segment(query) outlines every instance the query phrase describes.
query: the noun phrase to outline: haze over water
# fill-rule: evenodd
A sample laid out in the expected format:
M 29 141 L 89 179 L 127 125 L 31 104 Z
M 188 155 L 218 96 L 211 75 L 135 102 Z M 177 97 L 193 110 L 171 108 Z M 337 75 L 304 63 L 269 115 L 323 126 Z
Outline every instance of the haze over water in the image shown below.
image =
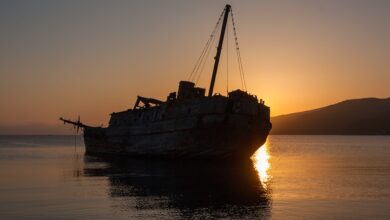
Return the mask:
M 270 136 L 268 141 L 249 161 L 237 163 L 175 162 L 148 160 L 122 159 L 107 160 L 97 157 L 84 155 L 84 147 L 81 139 L 77 139 L 77 147 L 74 146 L 74 136 L 0 136 L 0 219 L 50 218 L 75 219 L 106 219 L 110 218 L 129 219 L 142 219 L 211 218 L 222 217 L 226 218 L 301 219 L 389 219 L 390 189 L 390 136 Z

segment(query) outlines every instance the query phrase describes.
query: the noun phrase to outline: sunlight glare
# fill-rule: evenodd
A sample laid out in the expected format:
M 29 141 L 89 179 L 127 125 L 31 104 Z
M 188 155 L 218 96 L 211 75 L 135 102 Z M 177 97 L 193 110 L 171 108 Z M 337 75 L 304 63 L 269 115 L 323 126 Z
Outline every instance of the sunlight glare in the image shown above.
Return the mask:
M 252 158 L 254 165 L 255 168 L 257 172 L 262 185 L 265 189 L 267 187 L 266 184 L 270 177 L 268 173 L 270 167 L 270 163 L 269 162 L 270 156 L 268 151 L 267 142 L 261 146 L 255 153 L 252 157 Z

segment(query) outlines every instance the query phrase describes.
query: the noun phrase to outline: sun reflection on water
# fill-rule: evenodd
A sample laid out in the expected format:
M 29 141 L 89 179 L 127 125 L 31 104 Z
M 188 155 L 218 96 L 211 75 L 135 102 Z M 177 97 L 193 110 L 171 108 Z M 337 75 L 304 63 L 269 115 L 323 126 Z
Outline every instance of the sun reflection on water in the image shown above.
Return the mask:
M 267 142 L 261 146 L 255 153 L 252 157 L 251 159 L 252 159 L 254 166 L 257 172 L 262 185 L 266 190 L 267 187 L 267 182 L 269 181 L 270 177 L 268 173 L 269 170 L 271 165 L 269 161 L 270 157 L 268 150 Z

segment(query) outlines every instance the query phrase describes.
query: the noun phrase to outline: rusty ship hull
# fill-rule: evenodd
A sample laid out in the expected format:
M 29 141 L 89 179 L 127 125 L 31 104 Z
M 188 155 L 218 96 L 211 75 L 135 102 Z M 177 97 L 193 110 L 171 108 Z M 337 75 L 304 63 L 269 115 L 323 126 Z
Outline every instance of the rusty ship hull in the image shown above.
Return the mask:
M 244 96 L 235 100 L 222 96 L 206 97 L 193 100 L 169 104 L 165 104 L 147 109 L 136 109 L 112 114 L 109 127 L 105 128 L 88 127 L 84 128 L 84 139 L 87 153 L 114 154 L 134 156 L 180 158 L 249 158 L 265 142 L 271 127 L 269 116 L 269 108 L 253 100 L 245 100 L 245 94 L 241 92 Z
M 86 153 L 91 154 L 113 154 L 130 156 L 176 158 L 219 158 L 223 159 L 236 158 L 249 158 L 259 147 L 265 143 L 268 132 L 266 127 L 259 127 L 257 131 L 243 131 L 239 128 L 224 130 L 215 133 L 215 129 L 226 129 L 226 126 L 215 125 L 205 129 L 201 129 L 185 130 L 173 132 L 166 132 L 136 136 L 128 136 L 124 135 L 111 137 L 106 135 L 104 129 L 86 129 L 84 137 L 86 149 Z

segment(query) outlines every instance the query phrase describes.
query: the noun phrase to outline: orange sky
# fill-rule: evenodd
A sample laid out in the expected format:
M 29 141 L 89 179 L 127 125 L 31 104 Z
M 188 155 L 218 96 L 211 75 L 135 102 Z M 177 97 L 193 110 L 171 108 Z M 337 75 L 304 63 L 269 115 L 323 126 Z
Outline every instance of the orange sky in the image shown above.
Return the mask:
M 187 79 L 226 1 L 164 1 L 136 1 L 132 2 L 78 1 L 55 2 L 42 0 L 31 2 L 1 2 L 0 8 L 0 134 L 13 133 L 60 133 L 65 131 L 56 119 L 60 116 L 75 118 L 80 114 L 83 121 L 93 125 L 106 124 L 111 112 L 131 108 L 137 95 L 165 99 L 168 93 L 177 89 L 178 81 Z M 272 116 L 320 107 L 346 99 L 366 97 L 390 97 L 390 1 L 248 1 L 227 1 L 232 5 L 236 20 L 248 91 L 264 99 L 271 108 Z M 229 89 L 241 88 L 233 48 L 233 39 L 230 31 L 229 48 Z M 226 93 L 226 49 L 224 47 L 215 92 Z M 208 88 L 211 73 L 213 50 L 200 81 L 199 86 Z

